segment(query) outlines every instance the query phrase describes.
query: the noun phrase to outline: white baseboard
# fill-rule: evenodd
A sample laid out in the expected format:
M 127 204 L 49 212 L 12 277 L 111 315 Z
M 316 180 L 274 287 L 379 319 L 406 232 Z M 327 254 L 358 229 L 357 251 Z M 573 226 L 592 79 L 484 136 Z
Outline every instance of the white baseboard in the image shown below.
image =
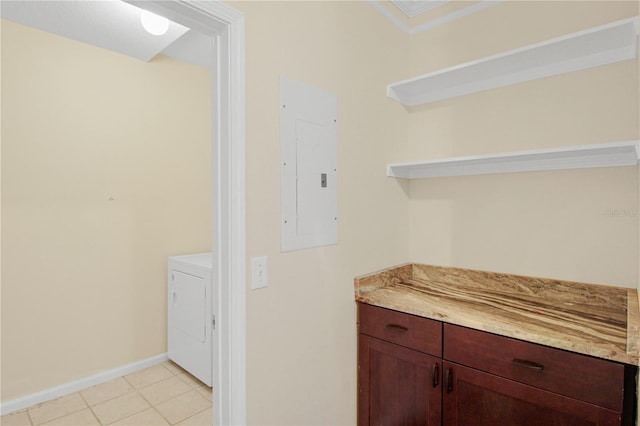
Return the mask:
M 74 381 L 5 402 L 0 403 L 0 415 L 4 415 L 44 402 L 100 384 L 108 381 L 143 369 L 168 360 L 168 354 L 164 353 L 152 357 L 106 371 Z

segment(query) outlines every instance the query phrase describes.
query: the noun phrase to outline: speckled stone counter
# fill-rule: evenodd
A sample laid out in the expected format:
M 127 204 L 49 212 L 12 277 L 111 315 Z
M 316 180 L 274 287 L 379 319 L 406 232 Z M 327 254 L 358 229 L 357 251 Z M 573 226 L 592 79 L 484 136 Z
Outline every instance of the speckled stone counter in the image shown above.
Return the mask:
M 615 361 L 638 365 L 640 342 L 640 315 L 637 290 L 625 288 L 487 272 L 472 270 L 416 264 L 407 264 L 355 278 L 355 292 L 357 301 L 509 337 Z

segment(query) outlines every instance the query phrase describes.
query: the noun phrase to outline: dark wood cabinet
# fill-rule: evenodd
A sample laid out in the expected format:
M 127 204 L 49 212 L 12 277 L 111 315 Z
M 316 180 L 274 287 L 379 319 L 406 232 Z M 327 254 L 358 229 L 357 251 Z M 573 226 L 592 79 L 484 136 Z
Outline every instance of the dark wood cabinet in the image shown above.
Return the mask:
M 396 426 L 427 425 L 441 425 L 442 394 L 441 389 L 442 359 L 365 335 L 360 335 L 359 340 L 360 349 L 359 408 L 359 425 L 392 425 Z
M 637 367 L 591 357 L 449 324 L 387 309 L 359 303 L 358 308 L 359 329 L 358 344 L 358 426 L 372 425 L 517 426 L 608 426 L 633 425 L 635 421 Z
M 445 387 L 443 401 L 443 426 L 495 426 L 499 425 L 520 426 L 610 426 L 622 424 L 621 413 L 520 383 L 467 367 L 444 361 Z
M 361 304 L 359 310 L 358 365 L 358 425 L 416 426 L 418 425 L 431 426 L 441 425 L 442 413 L 442 326 L 440 322 L 367 305 Z
M 447 360 L 498 376 L 578 400 L 586 402 L 618 412 L 623 412 L 624 398 L 625 365 L 540 345 L 449 324 L 444 324 L 443 358 Z

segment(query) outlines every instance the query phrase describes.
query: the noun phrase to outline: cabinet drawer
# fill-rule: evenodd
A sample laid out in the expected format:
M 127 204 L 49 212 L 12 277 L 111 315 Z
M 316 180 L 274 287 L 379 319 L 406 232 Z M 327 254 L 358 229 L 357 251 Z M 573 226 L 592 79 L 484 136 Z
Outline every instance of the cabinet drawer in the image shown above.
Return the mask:
M 419 351 L 440 357 L 442 353 L 442 323 L 437 321 L 370 305 L 358 303 L 359 332 L 374 337 Z
M 443 370 L 445 375 L 443 402 L 443 425 L 503 426 L 587 426 L 610 426 L 633 425 L 623 422 L 621 413 L 562 395 L 457 364 L 445 361 Z
M 444 325 L 444 358 L 451 361 L 553 392 L 587 402 L 619 412 L 623 410 L 624 384 L 624 365 L 535 344 L 449 324 Z

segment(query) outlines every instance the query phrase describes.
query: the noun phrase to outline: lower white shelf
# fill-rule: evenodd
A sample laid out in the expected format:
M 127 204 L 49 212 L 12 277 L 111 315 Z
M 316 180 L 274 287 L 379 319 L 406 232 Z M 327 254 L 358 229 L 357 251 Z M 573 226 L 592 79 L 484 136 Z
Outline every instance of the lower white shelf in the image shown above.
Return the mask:
M 487 155 L 456 157 L 419 162 L 388 164 L 387 169 L 387 176 L 398 178 L 413 179 L 439 177 L 487 174 L 586 168 L 633 166 L 638 165 L 640 158 L 640 141 L 626 141 L 613 143 L 575 146 L 559 148 L 515 152 Z

